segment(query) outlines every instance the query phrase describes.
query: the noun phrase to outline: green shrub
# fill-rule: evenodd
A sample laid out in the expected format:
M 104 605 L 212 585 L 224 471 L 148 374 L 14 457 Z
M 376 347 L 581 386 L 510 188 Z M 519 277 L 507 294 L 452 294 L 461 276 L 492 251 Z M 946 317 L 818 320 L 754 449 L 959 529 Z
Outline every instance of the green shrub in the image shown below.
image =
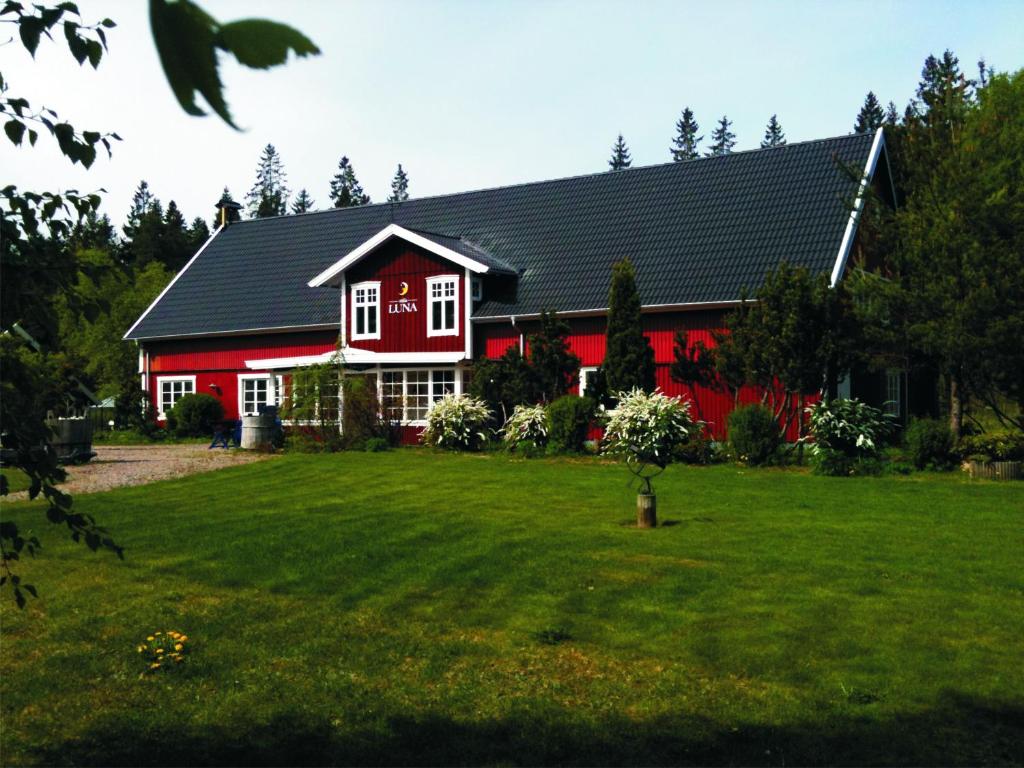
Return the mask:
M 446 395 L 432 405 L 427 415 L 427 424 L 420 438 L 425 444 L 450 450 L 477 450 L 487 442 L 487 425 L 493 415 L 483 401 L 467 395 Z
M 222 405 L 214 396 L 204 394 L 188 394 L 181 396 L 167 414 L 168 429 L 179 437 L 205 437 L 212 436 L 217 425 L 223 420 L 224 414 Z
M 514 448 L 515 453 L 524 458 L 535 458 L 544 455 L 544 448 L 529 440 L 521 440 Z
M 758 466 L 770 463 L 776 460 L 780 443 L 779 427 L 770 409 L 760 404 L 752 404 L 738 407 L 728 416 L 728 442 L 735 457 L 751 466 Z
M 501 430 L 502 440 L 506 448 L 511 451 L 521 451 L 528 445 L 534 448 L 539 448 L 547 444 L 548 438 L 548 428 L 547 417 L 543 406 L 517 405 Z
M 674 461 L 694 465 L 709 465 L 721 461 L 722 453 L 718 443 L 700 434 L 677 446 L 674 450 Z
M 822 401 L 806 409 L 810 417 L 810 430 L 815 442 L 811 448 L 815 473 L 836 476 L 847 476 L 857 474 L 879 474 L 886 464 L 882 458 L 882 441 L 894 428 L 893 418 L 858 400 L 840 398 L 830 402 Z
M 550 403 L 546 409 L 548 429 L 548 453 L 581 453 L 596 410 L 596 404 L 591 398 L 572 395 L 565 395 Z
M 1024 432 L 996 432 L 991 433 L 963 437 L 958 445 L 957 452 L 961 458 L 987 462 L 998 461 L 1024 461 Z
M 392 446 L 389 440 L 383 437 L 372 437 L 365 440 L 364 450 L 367 452 L 381 452 L 390 450 Z
M 912 463 L 918 469 L 949 469 L 954 462 L 954 442 L 952 433 L 947 422 L 934 419 L 913 419 L 904 434 L 904 443 Z
M 389 441 L 392 437 L 388 422 L 381 415 L 382 411 L 375 387 L 370 385 L 364 376 L 345 376 L 342 382 L 342 443 L 345 448 L 362 450 L 369 439 L 378 438 Z

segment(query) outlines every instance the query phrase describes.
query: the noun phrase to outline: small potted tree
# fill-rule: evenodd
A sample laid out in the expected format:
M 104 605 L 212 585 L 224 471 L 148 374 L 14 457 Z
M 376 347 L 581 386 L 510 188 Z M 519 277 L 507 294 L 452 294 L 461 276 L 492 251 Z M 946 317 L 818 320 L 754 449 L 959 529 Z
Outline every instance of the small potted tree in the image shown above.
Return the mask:
M 639 479 L 640 489 L 637 499 L 637 527 L 650 528 L 657 526 L 656 498 L 650 481 L 663 471 L 673 459 L 674 449 L 688 439 L 701 426 L 690 417 L 690 402 L 665 395 L 658 390 L 649 394 L 636 387 L 631 392 L 618 394 L 618 407 L 612 413 L 606 426 L 603 450 L 606 454 L 624 457 L 628 468 Z

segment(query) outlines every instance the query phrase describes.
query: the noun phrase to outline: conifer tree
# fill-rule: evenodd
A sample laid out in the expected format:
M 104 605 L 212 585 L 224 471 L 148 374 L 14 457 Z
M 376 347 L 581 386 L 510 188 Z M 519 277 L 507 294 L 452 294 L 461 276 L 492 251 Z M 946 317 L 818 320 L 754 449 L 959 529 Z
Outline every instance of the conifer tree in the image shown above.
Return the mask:
M 189 249 L 192 255 L 209 239 L 210 231 L 205 220 L 201 217 L 196 217 L 192 222 L 188 231 Z
M 698 144 L 704 139 L 703 135 L 698 136 L 699 126 L 694 117 L 694 113 L 689 107 L 685 107 L 680 118 L 676 123 L 677 135 L 673 138 L 670 150 L 673 160 L 679 162 L 699 158 Z
M 391 184 L 391 194 L 388 198 L 388 202 L 402 202 L 407 200 L 409 196 L 408 191 L 408 176 L 399 162 L 394 178 Z
M 287 211 L 288 198 L 290 193 L 286 185 L 286 176 L 280 156 L 273 144 L 268 144 L 264 149 L 259 160 L 256 173 L 256 180 L 246 197 L 250 216 L 256 218 L 284 215 Z
M 712 143 L 709 150 L 706 154 L 707 157 L 720 156 L 731 153 L 736 143 L 736 135 L 730 131 L 732 123 L 724 114 L 711 134 Z
M 354 169 L 347 156 L 342 156 L 339 162 L 338 171 L 330 182 L 330 197 L 335 208 L 351 207 L 367 204 L 371 201 L 369 195 L 365 194 L 355 175 Z
M 634 265 L 627 257 L 614 265 L 611 279 L 607 325 L 606 355 L 602 367 L 608 390 L 613 395 L 639 387 L 646 391 L 653 391 L 655 384 L 654 352 L 643 333 L 641 313 L 641 302 L 636 286 Z
M 314 210 L 315 202 L 306 189 L 302 188 L 298 193 L 291 207 L 291 213 L 296 214 L 305 213 Z
M 627 146 L 621 133 L 620 133 L 617 138 L 612 150 L 612 155 L 608 163 L 612 171 L 629 168 L 631 164 L 631 157 Z
M 565 394 L 577 379 L 580 365 L 580 359 L 570 351 L 568 339 L 570 331 L 568 323 L 558 317 L 554 311 L 542 311 L 539 319 L 540 327 L 537 333 L 529 335 L 529 363 L 533 371 L 541 401 L 551 402 Z
M 141 180 L 133 196 L 131 206 L 126 223 L 123 228 L 124 233 L 126 238 L 131 239 L 134 237 L 134 233 L 143 215 L 147 213 L 155 198 L 154 198 L 146 181 Z
M 859 112 L 854 127 L 854 132 L 858 133 L 873 132 L 882 125 L 885 119 L 885 114 L 877 98 L 873 92 L 869 91 Z
M 784 132 L 777 118 L 777 114 L 773 114 L 768 122 L 763 140 L 761 142 L 760 147 L 763 148 L 782 146 L 787 143 Z
M 897 108 L 894 102 L 890 101 L 887 107 L 884 121 L 884 125 L 891 127 L 895 127 L 899 124 L 900 118 Z
M 175 202 L 171 199 L 163 218 L 163 225 L 160 242 L 158 244 L 157 257 L 170 271 L 175 273 L 180 270 L 191 257 L 191 243 L 189 239 L 185 220 Z

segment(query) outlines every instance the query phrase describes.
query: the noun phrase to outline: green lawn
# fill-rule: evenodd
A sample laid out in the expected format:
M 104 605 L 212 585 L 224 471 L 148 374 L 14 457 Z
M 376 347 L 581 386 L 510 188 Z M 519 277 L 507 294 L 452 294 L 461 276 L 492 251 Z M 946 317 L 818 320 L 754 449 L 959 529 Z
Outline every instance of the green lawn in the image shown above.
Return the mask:
M 0 606 L 0 748 L 4 764 L 540 764 L 1023 764 L 1024 749 L 1024 484 L 970 483 L 959 474 L 857 479 L 820 478 L 792 471 L 673 467 L 656 483 L 662 528 L 645 532 L 629 527 L 635 493 L 622 466 L 590 460 L 511 460 L 499 455 L 455 456 L 401 450 L 385 454 L 296 455 L 145 487 L 80 497 L 75 504 L 109 526 L 126 549 L 126 561 L 71 545 L 29 505 L 5 505 L 3 516 L 35 529 L 46 547 L 41 557 L 22 564 L 24 579 L 37 585 L 41 597 L 20 613 L 7 595 Z M 135 645 L 157 629 L 185 631 L 195 646 L 186 665 L 145 678 Z

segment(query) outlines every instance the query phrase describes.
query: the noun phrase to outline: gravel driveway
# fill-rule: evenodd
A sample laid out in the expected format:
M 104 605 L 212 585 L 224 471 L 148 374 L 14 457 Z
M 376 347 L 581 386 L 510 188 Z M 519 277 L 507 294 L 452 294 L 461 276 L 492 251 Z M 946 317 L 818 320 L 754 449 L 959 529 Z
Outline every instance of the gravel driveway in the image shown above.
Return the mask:
M 115 446 L 93 445 L 98 456 L 85 465 L 66 467 L 69 479 L 58 487 L 72 495 L 104 491 L 123 486 L 132 486 L 214 470 L 230 466 L 268 459 L 270 454 L 251 451 L 216 449 L 210 450 L 201 445 L 163 445 Z M 27 492 L 11 494 L 5 498 L 12 501 L 27 498 Z

